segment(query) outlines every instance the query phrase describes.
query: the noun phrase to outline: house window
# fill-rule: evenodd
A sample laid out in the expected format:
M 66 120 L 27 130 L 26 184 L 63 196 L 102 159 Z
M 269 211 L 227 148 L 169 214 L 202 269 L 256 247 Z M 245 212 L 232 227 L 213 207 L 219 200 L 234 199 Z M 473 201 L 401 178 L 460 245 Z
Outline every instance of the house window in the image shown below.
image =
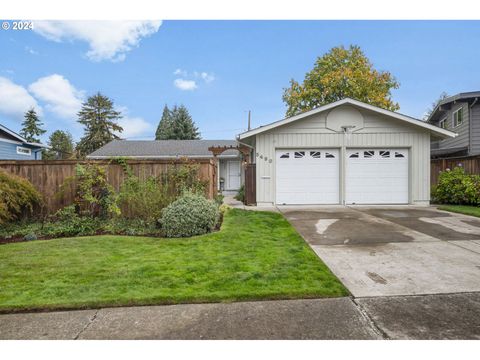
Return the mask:
M 310 156 L 313 158 L 321 158 L 321 152 L 319 151 L 310 151 Z
M 294 158 L 304 158 L 305 156 L 305 151 L 297 151 L 299 152 L 294 152 Z
M 382 158 L 389 158 L 390 156 L 390 151 L 380 151 L 379 154 Z
M 350 158 L 359 158 L 359 154 L 357 151 L 356 153 L 352 153 L 349 157 Z
M 463 120 L 463 108 L 461 108 L 459 109 L 453 113 L 453 123 L 454 127 L 460 126 L 462 124 Z
M 17 154 L 29 156 L 31 155 L 31 149 L 23 147 L 17 146 L 16 150 Z
M 448 128 L 446 126 L 446 121 L 447 119 L 445 118 L 441 120 L 440 119 L 439 126 L 439 127 L 444 129 Z
M 335 158 L 335 155 L 330 153 L 326 152 L 325 157 L 328 158 Z
M 279 157 L 282 159 L 287 159 L 291 156 L 288 155 L 291 155 L 287 152 L 288 153 L 284 153 Z
M 364 158 L 372 158 L 374 155 L 374 151 L 372 150 L 368 150 L 370 151 L 364 151 Z

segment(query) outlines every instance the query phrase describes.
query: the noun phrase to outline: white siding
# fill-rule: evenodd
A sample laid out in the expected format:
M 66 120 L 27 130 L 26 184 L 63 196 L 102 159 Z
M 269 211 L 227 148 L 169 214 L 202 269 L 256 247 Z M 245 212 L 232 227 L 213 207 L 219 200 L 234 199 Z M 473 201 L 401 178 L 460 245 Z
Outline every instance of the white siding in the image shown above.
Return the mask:
M 355 147 L 393 147 L 409 149 L 410 173 L 409 178 L 409 202 L 415 204 L 427 204 L 430 199 L 430 135 L 427 131 L 407 124 L 405 125 L 394 119 L 375 115 L 362 111 L 365 119 L 365 127 L 347 136 L 337 133 L 325 128 L 325 114 L 318 114 L 285 126 L 260 134 L 256 135 L 257 191 L 257 201 L 258 205 L 275 203 L 275 150 L 285 148 L 337 148 L 341 150 L 340 176 L 343 177 L 344 159 L 343 149 Z M 340 196 L 343 203 L 344 197 L 344 189 L 340 188 Z

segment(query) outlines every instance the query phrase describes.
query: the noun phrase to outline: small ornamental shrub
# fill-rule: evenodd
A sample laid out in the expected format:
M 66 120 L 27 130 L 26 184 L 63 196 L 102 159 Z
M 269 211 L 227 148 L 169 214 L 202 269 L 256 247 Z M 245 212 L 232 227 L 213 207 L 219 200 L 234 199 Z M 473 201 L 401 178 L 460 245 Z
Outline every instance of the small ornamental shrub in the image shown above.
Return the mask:
M 18 220 L 32 215 L 35 207 L 41 204 L 42 198 L 40 194 L 27 179 L 0 170 L 0 224 L 4 224 L 8 222 Z
M 160 222 L 163 231 L 166 237 L 187 237 L 204 234 L 214 230 L 219 218 L 219 212 L 218 207 L 214 201 L 208 200 L 204 197 L 200 195 L 187 193 L 181 197 L 163 210 Z
M 49 237 L 72 236 L 80 236 L 93 235 L 100 231 L 102 223 L 100 219 L 97 219 L 90 216 L 82 216 L 77 213 L 74 205 L 70 205 L 58 211 L 51 217 L 49 222 L 44 223 L 42 231 L 43 235 Z
M 437 203 L 449 204 L 472 205 L 480 205 L 480 176 L 476 175 L 467 175 L 462 167 L 457 167 L 452 170 L 448 169 L 440 173 L 438 184 L 432 188 L 432 200 Z
M 26 241 L 30 241 L 37 240 L 37 237 L 35 233 L 30 233 L 26 235 L 25 234 L 24 239 Z
M 245 188 L 242 184 L 234 198 L 237 200 L 242 202 L 243 204 L 245 201 Z

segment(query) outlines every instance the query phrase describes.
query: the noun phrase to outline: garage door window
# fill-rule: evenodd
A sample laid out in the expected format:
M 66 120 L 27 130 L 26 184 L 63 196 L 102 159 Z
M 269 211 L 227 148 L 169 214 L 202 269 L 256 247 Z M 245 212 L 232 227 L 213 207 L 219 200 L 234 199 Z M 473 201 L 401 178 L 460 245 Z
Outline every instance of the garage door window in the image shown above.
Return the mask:
M 297 152 L 294 152 L 294 158 L 304 158 L 305 156 L 305 151 L 301 151 Z
M 310 151 L 310 156 L 313 158 L 321 158 L 321 152 L 319 151 Z
M 325 155 L 326 158 L 335 158 L 335 155 L 331 153 L 326 152 Z
M 376 151 L 370 150 L 366 151 L 364 151 L 364 158 L 372 158 L 374 156 L 375 152 Z
M 348 157 L 353 158 L 359 158 L 359 153 L 357 152 L 355 153 L 353 153 Z
M 405 157 L 402 153 L 396 152 L 395 153 L 395 158 L 404 158 Z
M 290 155 L 288 152 L 286 153 L 281 154 L 280 158 L 283 159 L 287 159 L 291 156 Z
M 380 156 L 383 158 L 389 158 L 390 156 L 390 151 L 380 151 Z

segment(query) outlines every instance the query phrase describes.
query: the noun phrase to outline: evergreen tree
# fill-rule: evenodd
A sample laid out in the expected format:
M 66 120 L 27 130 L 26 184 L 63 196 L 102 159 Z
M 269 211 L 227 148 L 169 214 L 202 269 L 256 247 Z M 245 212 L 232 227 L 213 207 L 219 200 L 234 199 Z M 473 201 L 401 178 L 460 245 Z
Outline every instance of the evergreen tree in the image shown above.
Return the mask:
M 50 149 L 44 151 L 42 158 L 46 160 L 53 159 L 67 159 L 72 157 L 74 152 L 74 147 L 73 140 L 71 135 L 68 131 L 56 130 L 50 135 L 48 143 Z
M 171 112 L 171 122 L 172 120 L 170 139 L 183 140 L 189 140 L 200 139 L 200 133 L 189 113 L 185 106 L 181 105 L 179 107 L 175 106 Z
M 155 139 L 158 140 L 166 140 L 171 138 L 172 124 L 172 112 L 169 110 L 167 105 L 165 105 L 160 122 L 159 122 L 155 135 Z
M 116 122 L 123 117 L 120 112 L 114 110 L 114 106 L 112 100 L 98 92 L 97 94 L 89 97 L 86 102 L 82 104 L 82 108 L 78 114 L 79 118 L 78 122 L 84 126 L 84 135 L 79 142 L 77 146 L 77 150 L 80 155 L 84 156 L 89 154 L 115 139 L 120 139 L 116 133 L 121 133 L 124 129 Z
M 22 123 L 22 129 L 19 134 L 29 142 L 40 143 L 40 139 L 36 137 L 43 135 L 47 131 L 41 128 L 44 125 L 40 120 L 34 108 L 30 108 L 24 115 L 25 120 Z

